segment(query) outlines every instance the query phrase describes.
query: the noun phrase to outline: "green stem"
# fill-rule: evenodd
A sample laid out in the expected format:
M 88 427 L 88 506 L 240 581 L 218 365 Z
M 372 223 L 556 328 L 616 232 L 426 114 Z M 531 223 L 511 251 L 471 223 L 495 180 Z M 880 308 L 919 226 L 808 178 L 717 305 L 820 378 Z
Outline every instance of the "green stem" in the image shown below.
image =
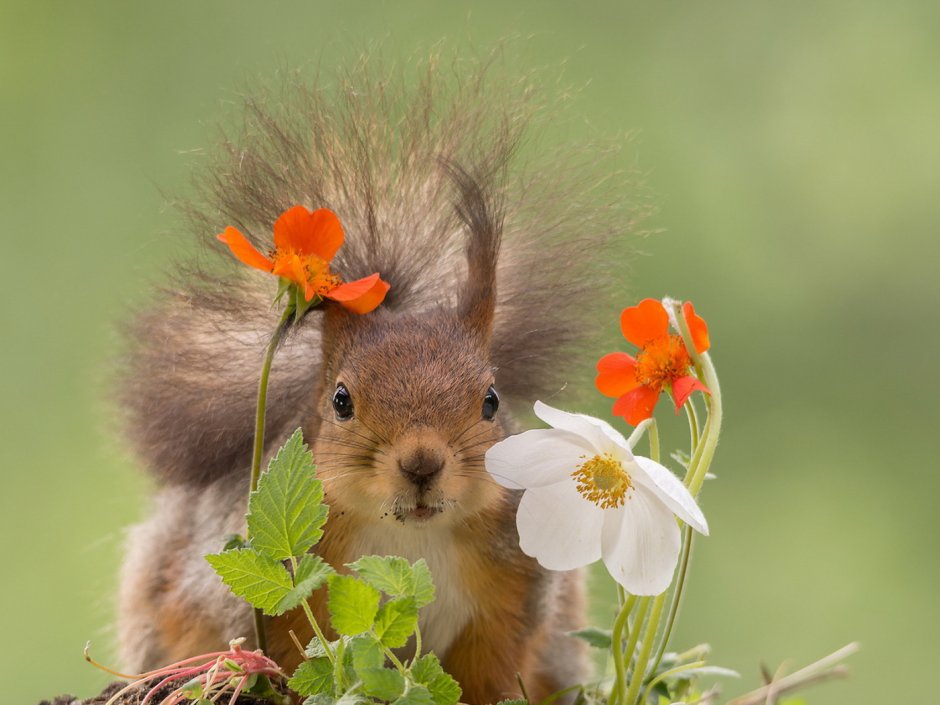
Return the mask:
M 335 655 L 332 650 L 311 609 L 307 600 L 305 599 L 301 601 L 301 606 L 316 636 L 323 647 L 330 662 L 335 665 L 336 659 Z M 290 562 L 295 576 L 298 564 L 296 557 L 291 556 Z
M 625 691 L 625 655 L 623 649 L 623 633 L 630 615 L 636 603 L 637 599 L 635 595 L 625 596 L 623 588 L 618 584 L 618 594 L 622 603 L 622 607 L 615 620 L 612 632 L 612 653 L 615 670 L 615 681 L 614 690 L 608 705 L 616 705 L 622 702 Z
M 688 572 L 690 562 L 691 546 L 694 536 L 692 528 L 686 524 L 683 530 L 683 536 L 682 549 L 679 560 L 679 572 L 672 595 L 667 619 L 653 663 L 650 671 L 654 673 L 659 666 L 667 647 L 676 619 Z
M 643 597 L 638 599 L 638 613 L 636 619 L 631 627 L 627 642 L 627 646 L 624 652 L 623 662 L 625 667 L 629 667 L 631 662 L 639 640 L 640 633 L 648 615 L 652 600 L 650 597 Z M 622 701 L 622 705 L 630 705 L 630 701 L 626 699 L 626 694 Z M 635 673 L 631 673 L 631 680 L 635 677 Z
M 291 312 L 291 308 L 287 307 L 272 335 L 267 347 L 259 382 L 256 413 L 249 498 L 257 488 L 260 475 L 264 444 L 267 390 L 271 366 L 275 352 L 286 329 Z M 266 637 L 263 612 L 255 607 L 254 612 L 254 627 L 257 647 L 263 652 L 267 651 Z
M 390 648 L 383 645 L 383 649 L 387 657 L 402 675 L 406 675 L 406 669 L 400 660 L 395 655 Z M 380 641 L 380 639 L 373 631 L 372 635 L 375 637 L 376 641 Z
M 421 655 L 422 645 L 422 637 L 420 627 L 416 625 L 415 632 L 415 652 L 413 657 L 412 662 L 413 663 L 419 659 Z
M 690 448 L 694 454 L 699 445 L 700 437 L 700 428 L 694 403 L 690 397 L 684 406 L 686 411 L 690 429 Z M 686 481 L 690 477 L 687 470 Z M 691 457 L 690 455 L 689 470 L 691 467 Z
M 649 437 L 650 457 L 655 462 L 659 463 L 660 459 L 660 440 L 658 430 L 658 425 L 655 419 L 651 419 L 648 432 Z
M 637 705 L 639 692 L 644 682 L 650 655 L 662 614 L 665 601 L 665 593 L 652 599 L 652 608 L 643 637 L 641 648 L 632 672 L 629 686 L 625 700 L 623 705 Z M 637 624 L 634 632 L 639 632 L 641 624 Z

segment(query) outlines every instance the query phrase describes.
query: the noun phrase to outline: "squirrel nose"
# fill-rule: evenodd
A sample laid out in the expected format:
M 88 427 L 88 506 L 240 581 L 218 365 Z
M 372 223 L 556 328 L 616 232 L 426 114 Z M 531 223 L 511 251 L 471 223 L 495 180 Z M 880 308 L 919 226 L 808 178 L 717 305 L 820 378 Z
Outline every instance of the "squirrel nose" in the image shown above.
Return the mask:
M 407 457 L 400 460 L 399 465 L 400 470 L 410 481 L 419 486 L 427 486 L 443 468 L 444 460 L 441 454 L 429 449 L 419 448 Z

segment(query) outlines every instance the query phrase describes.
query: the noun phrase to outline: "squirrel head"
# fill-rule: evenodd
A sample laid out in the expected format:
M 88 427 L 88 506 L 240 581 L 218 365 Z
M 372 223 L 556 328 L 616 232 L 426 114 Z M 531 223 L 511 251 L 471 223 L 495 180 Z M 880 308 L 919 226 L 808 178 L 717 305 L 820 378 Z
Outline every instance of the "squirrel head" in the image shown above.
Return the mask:
M 328 347 L 317 406 L 315 456 L 332 510 L 363 521 L 397 521 L 417 526 L 458 521 L 499 502 L 504 493 L 487 474 L 483 462 L 485 450 L 505 435 L 489 350 L 489 339 L 456 311 L 440 310 L 419 315 L 398 314 L 381 310 L 367 316 L 350 315 L 337 306 L 327 312 L 324 335 Z

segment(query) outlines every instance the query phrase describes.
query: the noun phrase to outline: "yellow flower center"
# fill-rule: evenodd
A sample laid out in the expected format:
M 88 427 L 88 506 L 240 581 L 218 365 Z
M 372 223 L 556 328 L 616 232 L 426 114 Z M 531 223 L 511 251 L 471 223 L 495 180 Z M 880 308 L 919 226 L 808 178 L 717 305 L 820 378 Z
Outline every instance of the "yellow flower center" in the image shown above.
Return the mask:
M 330 271 L 329 262 L 312 254 L 300 254 L 293 250 L 280 251 L 276 250 L 269 254 L 274 263 L 273 271 L 287 277 L 302 287 L 308 282 L 314 290 L 314 294 L 321 297 L 327 294 L 342 283 L 341 278 Z
M 665 387 L 669 387 L 675 380 L 688 374 L 691 364 L 690 357 L 681 337 L 677 335 L 670 335 L 654 340 L 641 350 L 637 355 L 636 378 L 641 384 L 660 392 Z
M 588 500 L 605 509 L 623 506 L 628 490 L 633 486 L 630 477 L 619 460 L 607 453 L 603 455 L 596 455 L 585 461 L 572 474 L 572 478 L 577 482 L 577 490 Z

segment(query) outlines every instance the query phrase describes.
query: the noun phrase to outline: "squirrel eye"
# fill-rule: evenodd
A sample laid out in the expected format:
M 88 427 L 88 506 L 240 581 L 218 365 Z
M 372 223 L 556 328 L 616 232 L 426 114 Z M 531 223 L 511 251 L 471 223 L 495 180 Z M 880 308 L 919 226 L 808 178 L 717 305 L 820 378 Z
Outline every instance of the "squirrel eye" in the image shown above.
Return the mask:
M 491 385 L 485 395 L 482 410 L 482 417 L 486 420 L 493 420 L 498 409 L 499 405 L 499 398 L 494 386 Z
M 351 397 L 347 388 L 343 383 L 339 383 L 332 398 L 332 404 L 336 415 L 339 420 L 349 420 L 353 415 L 353 405 Z

